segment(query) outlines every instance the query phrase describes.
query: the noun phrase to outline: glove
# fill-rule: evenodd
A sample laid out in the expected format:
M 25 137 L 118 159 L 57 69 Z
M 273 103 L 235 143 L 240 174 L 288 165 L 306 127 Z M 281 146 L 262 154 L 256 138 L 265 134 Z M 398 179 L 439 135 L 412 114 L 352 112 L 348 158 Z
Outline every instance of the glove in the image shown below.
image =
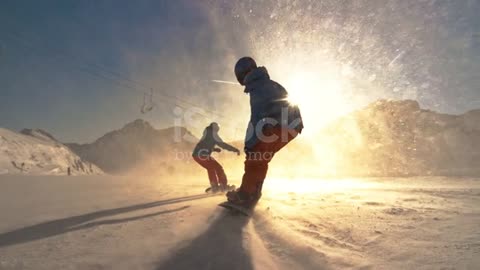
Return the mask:
M 240 151 L 241 150 L 237 149 L 236 148 L 235 153 L 237 153 L 238 157 L 241 153 Z
M 219 148 L 214 148 L 213 151 L 215 152 L 219 152 L 217 153 L 221 152 L 221 149 Z

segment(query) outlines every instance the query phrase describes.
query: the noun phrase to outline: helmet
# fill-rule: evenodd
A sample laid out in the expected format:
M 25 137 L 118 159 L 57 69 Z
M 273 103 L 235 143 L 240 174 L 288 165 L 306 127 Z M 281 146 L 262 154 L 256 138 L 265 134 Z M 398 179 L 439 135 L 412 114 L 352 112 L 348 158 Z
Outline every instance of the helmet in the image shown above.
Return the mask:
M 245 85 L 244 80 L 247 74 L 254 69 L 258 67 L 254 59 L 250 57 L 241 57 L 237 62 L 234 69 L 235 74 L 238 81 L 241 85 Z
M 218 124 L 219 123 L 213 122 L 208 126 L 213 130 L 213 131 L 218 132 L 220 128 Z

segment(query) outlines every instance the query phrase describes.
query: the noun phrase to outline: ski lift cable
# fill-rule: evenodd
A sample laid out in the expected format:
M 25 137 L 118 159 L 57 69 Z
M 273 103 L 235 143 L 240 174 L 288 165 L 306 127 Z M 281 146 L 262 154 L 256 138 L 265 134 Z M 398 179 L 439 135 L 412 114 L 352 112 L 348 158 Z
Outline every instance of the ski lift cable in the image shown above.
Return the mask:
M 107 76 L 104 74 L 83 66 L 75 65 L 77 66 L 70 65 L 70 67 L 86 73 L 92 76 L 96 77 L 113 82 L 119 86 L 126 90 L 133 91 L 147 95 L 149 95 L 153 92 L 148 93 L 137 88 L 131 85 Z M 187 110 L 189 109 L 186 105 L 182 105 L 183 101 L 175 99 L 175 97 L 168 96 L 158 100 L 172 104 L 182 108 L 183 109 Z M 38 50 L 36 47 L 20 42 L 16 43 L 25 48 L 29 49 L 29 53 Z M 53 57 L 57 59 L 47 58 L 51 61 L 62 59 L 57 54 Z M 199 114 L 207 118 L 212 118 L 207 115 L 197 112 Z M 158 101 L 152 97 L 152 102 L 153 100 Z M 195 106 L 197 109 L 201 107 Z
M 119 83 L 119 82 L 111 79 L 111 78 L 95 72 L 86 68 L 78 66 L 69 66 L 71 70 L 75 70 L 86 73 L 91 76 L 112 82 L 117 83 L 120 88 L 118 89 L 125 89 L 123 90 L 133 91 L 144 94 L 144 101 L 147 94 L 151 97 L 153 92 L 149 93 L 144 92 L 131 87 L 131 86 Z M 16 48 L 22 48 L 31 55 L 35 55 L 36 48 L 28 45 L 24 43 L 19 42 L 16 44 L 21 45 Z M 176 106 L 186 110 L 191 109 L 188 107 L 171 100 L 167 99 L 159 99 L 159 101 L 167 104 Z M 205 114 L 197 111 L 196 114 L 205 118 L 211 121 L 211 116 Z M 56 57 L 54 58 L 48 58 L 47 60 L 51 62 L 57 62 L 55 61 L 61 58 Z M 152 98 L 151 101 L 157 100 Z M 227 126 L 231 126 L 228 123 Z
M 79 66 L 74 66 L 70 65 L 69 68 L 77 70 L 83 72 L 91 76 L 95 77 L 115 83 L 122 89 L 135 92 L 144 94 L 144 99 L 146 95 L 150 95 L 150 93 L 147 93 L 132 86 L 118 81 L 102 74 L 94 71 L 85 67 Z M 185 110 L 191 109 L 189 107 L 182 104 L 177 101 L 172 100 L 172 98 L 155 99 L 154 100 L 152 96 L 152 101 L 158 101 L 172 105 L 177 106 Z M 36 47 L 31 46 L 24 43 L 18 42 L 19 48 L 23 47 L 26 51 L 30 53 L 35 52 Z M 201 116 L 207 119 L 211 119 L 212 117 L 201 112 L 197 110 L 196 114 Z M 54 55 L 54 58 L 48 58 L 49 61 L 54 62 L 60 58 Z
M 94 72 L 84 67 L 76 66 L 70 66 L 70 68 L 86 73 L 94 77 L 95 77 L 113 82 L 117 84 L 117 85 L 121 87 L 120 89 L 124 89 L 132 92 L 132 91 L 145 94 L 143 91 L 139 90 L 128 85 L 123 84 L 111 79 L 110 77 L 105 76 L 102 74 Z M 168 99 L 160 99 L 161 102 L 167 103 L 173 105 L 178 106 L 184 109 L 188 109 L 187 107 L 177 103 Z M 23 43 L 16 43 L 22 47 L 28 50 L 26 51 L 31 53 L 36 48 L 27 45 Z M 57 59 L 48 58 L 47 60 L 51 61 L 55 61 Z
M 152 89 L 153 87 L 147 85 L 142 82 L 137 81 L 127 77 L 119 72 L 113 71 L 99 64 L 95 63 L 89 63 L 77 57 L 67 53 L 57 50 L 54 51 L 58 54 L 62 54 L 65 57 L 71 58 L 77 62 L 80 62 L 89 67 L 102 71 L 118 78 L 124 81 L 129 82 L 138 86 L 145 89 Z M 162 96 L 178 100 L 178 101 L 191 106 L 199 108 L 214 115 L 227 119 L 229 118 L 224 115 L 215 110 L 205 109 L 204 107 L 190 101 L 182 99 L 177 96 L 171 95 L 162 92 L 154 91 Z M 17 33 L 10 32 L 14 35 L 21 39 L 24 39 L 21 34 Z M 135 86 L 135 90 L 139 92 L 146 93 L 145 91 L 138 91 L 139 89 Z M 108 78 L 112 80 L 114 78 Z
M 109 73 L 122 79 L 138 85 L 143 87 L 146 89 L 155 89 L 153 87 L 137 80 L 132 79 L 119 72 L 110 70 L 106 67 L 100 64 L 96 63 L 91 63 L 100 69 L 101 69 Z M 215 110 L 204 109 L 204 106 L 200 106 L 200 105 L 184 99 L 182 99 L 177 96 L 173 96 L 163 92 L 161 92 L 162 95 L 174 98 L 188 105 L 195 107 L 200 108 L 205 111 L 218 116 L 229 119 L 225 115 Z M 84 27 L 86 25 L 82 21 L 77 15 L 74 15 L 69 18 L 75 20 L 80 27 Z M 224 83 L 232 84 L 237 85 L 237 83 L 228 81 L 216 80 L 210 80 L 211 82 Z
M 76 66 L 70 66 L 76 69 L 89 74 L 89 75 L 97 77 L 102 79 L 111 81 L 122 87 L 126 90 L 142 93 L 145 95 L 148 94 L 152 94 L 152 102 L 153 100 L 153 88 L 150 88 L 150 93 L 141 90 L 136 87 L 126 83 L 114 78 L 107 76 L 99 71 L 100 67 L 96 69 L 91 67 L 99 66 L 95 64 L 83 64 L 87 66 L 81 66 L 77 64 Z M 172 104 L 178 106 L 183 109 L 187 110 L 189 108 L 178 103 L 183 103 L 203 110 L 219 116 L 228 120 L 232 120 L 228 117 L 220 114 L 214 111 L 210 110 L 206 110 L 194 103 L 180 99 L 178 97 L 155 92 L 166 98 L 173 99 L 176 101 L 172 102 L 164 99 L 160 99 L 160 101 Z M 38 47 L 20 42 L 17 43 L 22 46 L 33 51 L 38 51 Z M 9 31 L 11 35 L 15 36 L 18 39 L 25 42 L 25 38 L 20 34 L 16 32 Z M 67 57 L 78 61 L 78 57 L 74 57 L 68 54 L 60 52 L 60 56 L 64 58 Z M 124 81 L 129 81 L 138 85 L 141 83 L 122 76 Z M 208 119 L 212 118 L 200 112 L 195 112 L 198 114 Z M 113 75 L 116 73 L 103 68 L 100 69 L 104 71 Z M 54 58 L 61 59 L 58 54 L 54 54 Z M 144 85 L 142 86 L 145 88 L 148 86 Z M 73 64 L 72 61 L 68 63 Z M 122 75 L 118 74 L 117 77 Z M 54 59 L 48 58 L 50 60 Z

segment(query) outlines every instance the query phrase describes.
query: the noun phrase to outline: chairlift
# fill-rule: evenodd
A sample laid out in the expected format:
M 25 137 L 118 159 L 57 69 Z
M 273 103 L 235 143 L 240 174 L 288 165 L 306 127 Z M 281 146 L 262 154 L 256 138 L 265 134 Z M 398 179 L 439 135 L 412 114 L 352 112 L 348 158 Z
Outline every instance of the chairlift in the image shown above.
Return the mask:
M 150 94 L 146 93 L 144 93 L 144 97 L 143 102 L 141 109 L 141 113 L 144 114 L 145 114 L 153 110 L 156 106 L 154 102 L 153 101 L 153 89 L 150 89 Z

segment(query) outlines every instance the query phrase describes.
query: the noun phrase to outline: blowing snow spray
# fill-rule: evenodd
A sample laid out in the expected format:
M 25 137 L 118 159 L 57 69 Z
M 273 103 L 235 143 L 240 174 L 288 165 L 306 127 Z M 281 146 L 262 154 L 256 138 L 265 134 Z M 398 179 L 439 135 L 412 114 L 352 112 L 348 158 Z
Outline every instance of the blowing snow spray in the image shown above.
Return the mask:
M 230 84 L 237 85 L 238 83 L 230 81 L 216 80 L 210 80 L 213 82 L 217 83 Z

